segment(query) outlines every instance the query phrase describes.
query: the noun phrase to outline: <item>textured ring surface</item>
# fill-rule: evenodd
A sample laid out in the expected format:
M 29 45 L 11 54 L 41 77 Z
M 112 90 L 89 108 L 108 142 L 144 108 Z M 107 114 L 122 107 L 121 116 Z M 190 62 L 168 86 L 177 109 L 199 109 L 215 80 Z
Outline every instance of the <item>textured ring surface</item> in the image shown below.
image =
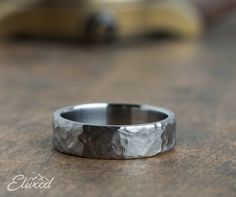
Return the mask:
M 94 103 L 62 108 L 53 113 L 53 142 L 55 149 L 61 152 L 73 155 L 90 158 L 115 159 L 124 159 L 150 157 L 169 150 L 175 146 L 176 140 L 176 121 L 175 114 L 171 111 L 165 108 L 146 105 L 125 104 Z

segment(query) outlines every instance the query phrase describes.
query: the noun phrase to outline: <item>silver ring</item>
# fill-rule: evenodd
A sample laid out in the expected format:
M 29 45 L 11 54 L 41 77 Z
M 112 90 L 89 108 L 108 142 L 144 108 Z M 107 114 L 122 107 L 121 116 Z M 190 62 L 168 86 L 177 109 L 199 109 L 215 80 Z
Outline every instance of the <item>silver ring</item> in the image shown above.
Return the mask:
M 62 108 L 53 113 L 53 143 L 56 150 L 63 153 L 90 158 L 113 159 L 122 159 L 141 158 L 154 156 L 160 153 L 166 152 L 174 147 L 176 142 L 176 121 L 175 114 L 171 111 L 164 108 L 147 105 L 125 104 L 94 103 Z

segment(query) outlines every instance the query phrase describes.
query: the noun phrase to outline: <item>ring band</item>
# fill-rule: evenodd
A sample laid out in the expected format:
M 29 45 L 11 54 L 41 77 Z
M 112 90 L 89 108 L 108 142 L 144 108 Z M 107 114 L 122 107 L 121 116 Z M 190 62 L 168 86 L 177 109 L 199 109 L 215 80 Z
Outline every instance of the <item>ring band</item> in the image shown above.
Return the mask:
M 56 150 L 63 153 L 90 158 L 113 159 L 122 159 L 141 158 L 154 156 L 160 153 L 166 152 L 174 147 L 176 142 L 176 121 L 175 114 L 171 111 L 165 108 L 146 105 L 124 104 L 94 103 L 62 108 L 53 113 L 53 144 Z

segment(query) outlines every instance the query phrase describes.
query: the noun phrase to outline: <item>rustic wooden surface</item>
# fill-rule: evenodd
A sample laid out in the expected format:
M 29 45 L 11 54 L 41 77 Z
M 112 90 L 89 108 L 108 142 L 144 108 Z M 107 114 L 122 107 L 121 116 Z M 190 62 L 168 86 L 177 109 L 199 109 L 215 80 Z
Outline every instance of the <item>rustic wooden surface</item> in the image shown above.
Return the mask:
M 227 30 L 223 28 L 214 31 L 201 41 L 194 43 L 179 42 L 153 41 L 117 45 L 112 47 L 85 47 L 70 43 L 24 42 L 1 42 L 0 49 L 0 196 L 84 196 L 88 197 L 103 196 L 145 197 L 160 196 L 189 196 L 196 197 L 201 196 L 218 197 L 223 196 L 236 197 L 236 76 L 236 29 L 232 27 Z M 94 160 L 64 155 L 55 151 L 52 146 L 51 116 L 53 111 L 59 107 L 88 102 L 125 102 L 144 103 L 165 106 L 176 112 L 178 120 L 176 149 L 170 153 L 147 159 L 121 161 L 107 160 Z M 39 173 L 49 178 L 54 177 L 53 186 L 50 190 L 19 190 L 15 192 L 10 192 L 5 189 L 14 176 L 21 174 L 30 177 L 34 172 Z

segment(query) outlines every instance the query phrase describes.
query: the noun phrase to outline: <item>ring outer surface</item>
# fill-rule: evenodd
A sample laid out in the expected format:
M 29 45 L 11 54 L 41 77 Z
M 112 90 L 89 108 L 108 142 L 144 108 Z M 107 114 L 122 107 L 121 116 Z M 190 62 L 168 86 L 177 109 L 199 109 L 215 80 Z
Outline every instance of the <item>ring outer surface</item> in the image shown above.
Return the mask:
M 65 107 L 58 110 L 53 113 L 53 144 L 56 150 L 63 153 L 82 157 L 98 159 L 130 159 L 150 157 L 163 153 L 172 149 L 176 143 L 176 117 L 174 113 L 166 108 L 148 105 L 138 105 L 142 108 L 154 110 L 166 114 L 168 117 L 160 121 L 142 124 L 124 125 L 100 125 L 84 123 L 70 120 L 61 116 L 62 113 L 69 112 L 77 109 L 81 106 L 89 104 L 81 104 L 83 105 Z M 114 105 L 112 103 L 106 105 Z M 134 105 L 132 104 L 124 104 L 127 105 Z

